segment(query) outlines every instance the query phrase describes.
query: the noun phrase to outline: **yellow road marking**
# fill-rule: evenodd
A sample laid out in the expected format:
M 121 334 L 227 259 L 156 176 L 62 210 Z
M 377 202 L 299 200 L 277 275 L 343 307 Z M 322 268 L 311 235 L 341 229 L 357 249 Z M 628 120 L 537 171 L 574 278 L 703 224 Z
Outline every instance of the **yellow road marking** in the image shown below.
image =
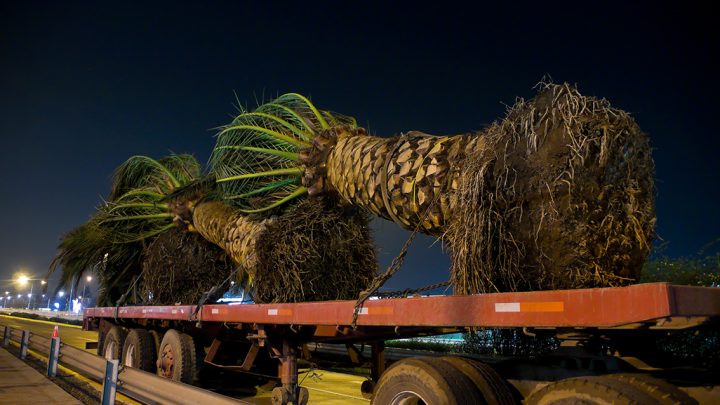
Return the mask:
M 352 396 L 353 395 L 344 394 L 332 391 L 320 389 L 318 388 L 310 387 L 303 385 L 303 386 L 309 390 L 313 390 L 330 394 L 335 395 L 341 396 L 349 398 L 363 401 L 368 402 L 370 402 L 370 400 L 365 398 Z
M 13 316 L 7 315 L 0 315 L 2 317 L 10 318 L 14 319 L 34 322 L 60 326 L 73 328 L 82 329 L 82 326 L 67 324 L 60 322 L 56 322 L 44 320 L 33 319 Z

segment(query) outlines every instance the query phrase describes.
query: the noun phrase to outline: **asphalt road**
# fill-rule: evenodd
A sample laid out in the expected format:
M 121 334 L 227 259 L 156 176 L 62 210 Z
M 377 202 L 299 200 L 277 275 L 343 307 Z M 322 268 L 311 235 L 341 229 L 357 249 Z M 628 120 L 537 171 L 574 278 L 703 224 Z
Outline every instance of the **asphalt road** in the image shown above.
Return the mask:
M 52 336 L 54 326 L 58 325 L 59 331 L 59 335 L 62 341 L 74 347 L 85 349 L 85 343 L 97 341 L 97 332 L 83 331 L 80 326 L 70 325 L 45 321 L 33 320 L 26 319 L 2 315 L 0 315 L 0 325 L 7 325 L 15 329 L 28 330 L 36 334 L 48 337 Z M 94 349 L 89 351 L 94 352 Z
M 304 374 L 299 377 L 304 387 L 308 388 L 310 395 L 310 405 L 321 405 L 368 404 L 369 400 L 362 398 L 360 394 L 360 386 L 364 378 L 352 375 L 343 374 L 322 370 L 317 370 L 310 374 Z M 45 321 L 33 320 L 0 315 L 0 325 L 5 325 L 22 330 L 29 330 L 34 333 L 50 337 L 56 324 L 59 328 L 59 335 L 62 341 L 77 348 L 85 349 L 86 342 L 97 342 L 97 332 L 84 331 L 78 326 L 61 324 Z M 270 404 L 270 392 L 265 392 L 252 397 L 237 397 L 240 399 L 260 405 Z M 91 349 L 86 351 L 95 353 L 95 349 Z

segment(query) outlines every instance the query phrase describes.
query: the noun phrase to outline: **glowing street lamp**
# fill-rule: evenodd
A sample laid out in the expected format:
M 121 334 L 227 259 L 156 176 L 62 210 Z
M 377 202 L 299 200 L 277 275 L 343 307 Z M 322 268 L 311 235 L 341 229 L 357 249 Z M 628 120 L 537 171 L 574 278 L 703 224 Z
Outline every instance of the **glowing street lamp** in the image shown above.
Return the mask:
M 32 297 L 34 286 L 34 281 L 38 279 L 33 279 L 23 273 L 19 273 L 16 277 L 16 281 L 21 288 L 25 287 L 29 282 L 31 287 L 30 292 L 27 296 L 28 296 L 28 300 L 27 309 L 31 309 L 30 308 L 32 301 L 31 299 Z M 39 279 L 41 281 L 41 285 L 45 285 L 47 282 L 43 279 Z
M 87 296 L 86 295 L 86 291 L 87 283 L 91 282 L 92 280 L 92 276 L 88 275 L 84 284 L 83 293 L 81 298 L 80 296 L 81 302 L 82 303 L 84 308 L 84 304 L 83 297 Z
M 22 273 L 17 276 L 17 280 L 18 284 L 22 287 L 26 286 L 30 279 L 29 278 L 29 277 Z

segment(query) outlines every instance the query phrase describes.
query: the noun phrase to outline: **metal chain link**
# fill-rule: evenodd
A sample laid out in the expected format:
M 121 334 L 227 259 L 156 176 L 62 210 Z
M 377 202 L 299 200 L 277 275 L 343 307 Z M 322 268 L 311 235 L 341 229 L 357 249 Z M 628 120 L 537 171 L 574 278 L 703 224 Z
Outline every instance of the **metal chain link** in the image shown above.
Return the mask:
M 378 292 L 374 295 L 380 298 L 405 298 L 409 296 L 417 294 L 421 292 L 433 290 L 442 287 L 446 287 L 450 285 L 449 281 L 442 282 L 433 284 L 423 287 L 413 289 L 409 289 L 400 290 L 385 292 Z

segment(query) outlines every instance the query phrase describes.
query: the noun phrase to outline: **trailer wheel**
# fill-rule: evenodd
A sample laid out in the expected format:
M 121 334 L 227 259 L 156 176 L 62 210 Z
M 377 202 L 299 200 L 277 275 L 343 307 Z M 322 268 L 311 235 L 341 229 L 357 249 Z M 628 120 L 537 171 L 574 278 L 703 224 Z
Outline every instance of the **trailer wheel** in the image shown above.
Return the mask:
M 152 335 L 146 329 L 132 329 L 127 335 L 123 347 L 122 357 L 124 365 L 146 371 L 155 372 L 155 366 L 156 350 Z
M 104 337 L 102 347 L 102 356 L 108 360 L 121 360 L 123 344 L 127 333 L 124 329 L 118 326 L 112 326 Z
M 378 381 L 372 403 L 380 405 L 425 404 L 477 404 L 482 403 L 482 396 L 469 378 L 448 363 L 440 359 L 425 357 L 419 357 L 401 360 L 389 367 L 382 375 Z
M 479 361 L 474 360 L 457 356 L 446 356 L 441 359 L 447 362 L 457 369 L 470 379 L 481 393 L 485 404 L 513 405 L 519 402 L 514 398 L 513 394 L 505 380 L 490 366 Z
M 188 384 L 192 383 L 195 377 L 196 367 L 196 360 L 195 347 L 192 337 L 173 329 L 169 329 L 164 335 L 158 352 L 157 369 L 158 375 Z
M 525 404 L 531 405 L 570 404 L 581 403 L 585 405 L 599 404 L 608 405 L 621 403 L 626 404 L 649 405 L 657 403 L 652 397 L 631 385 L 615 379 L 606 377 L 577 377 L 557 381 L 535 391 L 526 398 Z
M 683 391 L 672 384 L 643 374 L 612 374 L 607 377 L 619 380 L 639 389 L 653 397 L 659 404 L 671 404 L 694 405 L 699 402 Z
M 162 340 L 163 334 L 162 332 L 155 330 L 149 330 L 149 332 L 153 340 L 154 349 L 156 354 L 159 352 L 159 347 Z
M 298 394 L 298 405 L 307 405 L 309 401 L 309 391 L 307 388 L 303 387 L 299 387 Z

